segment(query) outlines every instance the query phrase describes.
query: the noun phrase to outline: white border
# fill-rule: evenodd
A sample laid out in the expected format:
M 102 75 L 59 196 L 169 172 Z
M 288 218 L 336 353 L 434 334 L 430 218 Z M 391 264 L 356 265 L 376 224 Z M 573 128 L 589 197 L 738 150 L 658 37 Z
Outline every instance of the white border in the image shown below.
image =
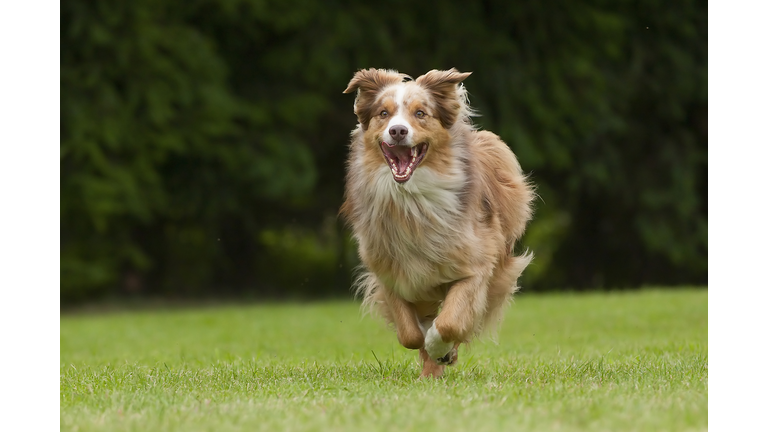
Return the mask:
M 59 421 L 59 229 L 59 153 L 56 148 L 60 133 L 60 4 L 52 2 L 5 2 L 0 9 L 0 52 L 2 56 L 0 72 L 0 194 L 2 205 L 0 224 L 0 336 L 3 348 L 0 365 L 3 371 L 3 390 L 0 394 L 0 405 L 6 408 L 0 423 L 1 430 L 57 430 Z
M 715 431 L 757 430 L 765 427 L 765 387 L 768 383 L 765 342 L 768 328 L 766 321 L 766 281 L 762 272 L 768 265 L 766 225 L 768 221 L 766 178 L 768 171 L 768 108 L 768 64 L 765 45 L 768 38 L 765 21 L 768 10 L 764 2 L 709 2 L 708 61 L 709 93 L 709 200 L 709 272 L 709 429 Z

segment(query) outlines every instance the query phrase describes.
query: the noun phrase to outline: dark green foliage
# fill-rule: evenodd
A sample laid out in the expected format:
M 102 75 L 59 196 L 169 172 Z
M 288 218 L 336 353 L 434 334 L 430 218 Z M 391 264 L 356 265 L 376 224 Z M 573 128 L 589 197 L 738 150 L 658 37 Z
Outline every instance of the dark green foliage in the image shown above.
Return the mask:
M 365 67 L 393 68 L 416 76 L 428 70 L 454 67 L 474 73 L 466 82 L 482 128 L 496 132 L 512 147 L 538 187 L 537 214 L 523 243 L 538 255 L 522 282 L 527 288 L 633 286 L 648 283 L 706 282 L 707 265 L 707 2 L 551 2 L 392 2 L 386 3 L 235 0 L 103 2 L 75 0 L 61 4 L 61 283 L 63 302 L 124 290 L 169 295 L 227 294 L 247 291 L 269 296 L 346 294 L 355 250 L 334 218 L 341 199 L 348 132 L 355 126 L 351 96 L 340 94 L 355 71 Z

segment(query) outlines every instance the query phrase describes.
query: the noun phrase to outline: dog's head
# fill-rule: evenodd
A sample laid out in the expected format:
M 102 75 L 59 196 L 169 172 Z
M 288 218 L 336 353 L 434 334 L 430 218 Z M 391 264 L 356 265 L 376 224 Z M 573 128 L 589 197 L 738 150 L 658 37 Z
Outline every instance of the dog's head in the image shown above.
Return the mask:
M 364 135 L 365 145 L 370 148 L 379 147 L 381 156 L 380 162 L 388 165 L 395 180 L 399 183 L 407 182 L 419 165 L 439 164 L 441 150 L 450 144 L 450 132 L 456 123 L 467 124 L 471 113 L 467 101 L 466 92 L 460 83 L 472 73 L 459 73 L 455 68 L 445 71 L 433 70 L 413 80 L 408 76 L 397 71 L 378 69 L 365 69 L 355 74 L 344 93 L 357 92 L 354 108 Z

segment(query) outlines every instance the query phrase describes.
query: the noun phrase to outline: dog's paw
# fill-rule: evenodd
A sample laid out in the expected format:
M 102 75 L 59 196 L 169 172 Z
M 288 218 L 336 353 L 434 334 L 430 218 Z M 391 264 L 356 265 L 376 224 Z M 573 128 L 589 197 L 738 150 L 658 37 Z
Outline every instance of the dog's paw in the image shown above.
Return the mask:
M 435 360 L 438 365 L 444 365 L 451 366 L 455 365 L 458 359 L 458 351 L 454 346 L 445 356 L 435 359 Z
M 453 342 L 444 342 L 440 334 L 433 324 L 429 329 L 426 334 L 424 347 L 429 357 L 439 364 L 443 365 L 452 364 L 447 361 L 453 361 L 456 357 L 456 352 Z

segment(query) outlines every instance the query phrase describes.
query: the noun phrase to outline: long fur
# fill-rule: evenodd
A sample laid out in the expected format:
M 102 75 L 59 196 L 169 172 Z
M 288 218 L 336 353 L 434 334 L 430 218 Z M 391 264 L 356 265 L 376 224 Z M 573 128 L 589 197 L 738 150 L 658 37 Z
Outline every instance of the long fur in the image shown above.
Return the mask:
M 363 299 L 363 307 L 376 312 L 396 328 L 399 340 L 406 347 L 420 350 L 422 360 L 431 358 L 424 346 L 425 331 L 432 326 L 444 343 L 465 343 L 484 330 L 494 330 L 502 320 L 504 308 L 517 290 L 517 280 L 534 256 L 530 253 L 513 256 L 514 243 L 521 237 L 532 214 L 531 203 L 534 193 L 513 153 L 497 136 L 489 132 L 476 130 L 471 121 L 473 114 L 462 82 L 469 74 L 454 70 L 429 72 L 409 82 L 408 76 L 392 70 L 366 69 L 355 74 L 345 92 L 356 92 L 354 108 L 360 124 L 352 131 L 344 203 L 339 211 L 353 229 L 363 267 L 355 282 L 356 291 Z M 416 147 L 423 142 L 428 144 L 425 156 L 405 182 L 395 180 L 382 152 L 385 144 L 391 147 L 388 129 L 395 120 L 408 127 L 409 133 L 404 142 Z M 443 371 L 433 359 L 425 363 L 425 374 L 437 376 Z

